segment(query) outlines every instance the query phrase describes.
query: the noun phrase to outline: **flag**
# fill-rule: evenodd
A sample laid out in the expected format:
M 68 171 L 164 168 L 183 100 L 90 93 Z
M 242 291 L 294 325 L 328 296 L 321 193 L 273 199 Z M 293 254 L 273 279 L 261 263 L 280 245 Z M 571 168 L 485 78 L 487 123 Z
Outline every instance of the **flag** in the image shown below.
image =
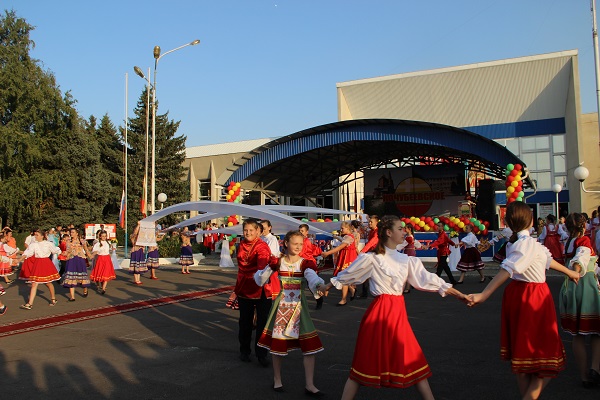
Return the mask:
M 121 203 L 120 205 L 119 222 L 120 227 L 123 228 L 125 227 L 125 223 L 126 205 L 126 201 L 125 192 L 123 189 Z
M 147 206 L 146 202 L 147 194 L 147 186 L 146 179 L 145 175 L 143 181 L 143 185 L 142 196 L 140 202 L 140 210 L 141 214 L 145 217 L 147 216 Z

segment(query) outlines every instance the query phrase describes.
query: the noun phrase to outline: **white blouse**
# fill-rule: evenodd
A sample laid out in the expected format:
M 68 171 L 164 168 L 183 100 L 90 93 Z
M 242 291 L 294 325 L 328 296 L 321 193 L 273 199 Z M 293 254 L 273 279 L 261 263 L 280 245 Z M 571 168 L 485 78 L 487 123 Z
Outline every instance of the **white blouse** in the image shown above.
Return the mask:
M 436 275 L 427 271 L 419 258 L 400 253 L 394 249 L 385 247 L 385 254 L 365 253 L 359 255 L 357 259 L 335 277 L 331 278 L 331 282 L 337 289 L 341 289 L 343 285 L 357 284 L 369 280 L 369 288 L 372 295 L 376 296 L 384 294 L 395 295 L 403 295 L 403 288 L 407 281 L 416 289 L 431 292 L 437 292 L 444 298 L 447 290 L 453 286 Z
M 6 254 L 8 256 L 10 256 L 15 253 L 19 251 L 19 248 L 14 248 L 10 246 L 5 243 L 0 243 L 0 246 L 2 246 L 3 250 Z
M 469 248 L 476 247 L 480 242 L 472 232 L 469 232 L 464 238 L 460 240 L 463 244 L 464 243 L 466 248 Z
M 317 293 L 317 286 L 324 285 L 324 280 L 318 276 L 318 275 L 312 268 L 306 268 L 303 274 L 308 283 L 308 286 L 316 299 L 320 297 Z M 254 278 L 256 284 L 261 287 L 268 282 L 270 277 L 274 271 L 268 266 L 262 270 L 259 270 L 255 273 Z M 302 258 L 293 263 L 287 263 L 282 257 L 279 271 L 284 272 L 288 272 L 301 271 L 301 264 L 304 259 Z
M 52 254 L 61 254 L 62 250 L 51 242 L 45 240 L 43 241 L 34 241 L 30 243 L 28 247 L 22 254 L 28 257 L 34 256 L 37 258 L 48 258 Z
M 279 257 L 281 253 L 280 252 L 279 241 L 276 236 L 275 237 L 272 233 L 268 233 L 270 234 L 261 237 L 262 240 L 268 245 L 271 250 L 271 254 L 276 257 Z
M 538 239 L 541 243 L 546 238 L 548 231 L 548 229 L 554 232 L 555 226 L 554 224 L 550 224 L 548 225 L 543 227 L 542 233 L 540 235 Z M 567 240 L 569 236 L 567 232 L 560 226 L 562 225 L 558 225 L 558 229 L 557 230 L 560 240 Z
M 496 243 L 501 239 L 504 238 L 508 240 L 512 235 L 513 232 L 512 231 L 509 227 L 505 227 L 505 228 L 501 230 L 502 231 L 489 242 Z
M 97 255 L 110 255 L 110 245 L 107 241 L 103 241 L 101 242 L 95 243 L 92 249 L 92 253 L 97 253 Z M 102 246 L 100 246 L 100 243 L 102 243 Z
M 502 262 L 501 267 L 509 273 L 511 278 L 520 281 L 541 283 L 546 281 L 546 270 L 549 269 L 552 258 L 550 251 L 547 248 L 530 236 L 528 230 L 524 230 L 517 233 L 518 239 L 515 243 L 508 243 L 506 249 L 506 259 Z

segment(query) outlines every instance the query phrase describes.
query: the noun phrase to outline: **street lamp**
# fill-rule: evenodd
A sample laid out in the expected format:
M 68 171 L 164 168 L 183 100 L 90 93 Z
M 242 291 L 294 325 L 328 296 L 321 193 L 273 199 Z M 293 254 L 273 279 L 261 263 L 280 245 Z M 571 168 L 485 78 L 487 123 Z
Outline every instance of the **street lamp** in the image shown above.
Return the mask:
M 581 188 L 584 192 L 589 193 L 600 193 L 600 191 L 588 190 L 585 189 L 584 184 L 585 178 L 586 180 L 589 175 L 589 171 L 586 167 L 582 166 L 583 162 L 574 170 L 574 175 L 577 180 L 579 180 Z
M 157 86 L 156 81 L 158 61 L 163 57 L 168 54 L 188 46 L 193 46 L 199 44 L 200 40 L 197 39 L 193 41 L 166 52 L 161 55 L 161 50 L 159 46 L 155 46 L 153 50 L 153 56 L 155 60 L 154 73 L 152 108 L 152 113 L 153 117 L 152 122 L 152 170 L 151 193 L 152 202 L 151 209 L 153 215 L 155 212 L 155 197 L 156 199 L 155 190 L 155 150 L 156 116 L 156 88 Z
M 144 79 L 147 83 L 147 91 L 146 114 L 146 131 L 145 136 L 146 140 L 145 151 L 145 164 L 144 187 L 144 214 L 146 214 L 148 205 L 148 162 L 149 140 L 149 121 L 150 109 L 149 111 L 150 103 L 150 90 L 152 86 L 149 79 L 144 74 L 139 66 L 134 66 L 134 72 L 139 76 Z M 150 68 L 148 68 L 148 77 L 150 74 Z
M 556 216 L 558 220 L 559 214 L 559 194 L 562 190 L 562 186 L 558 183 L 553 185 L 552 189 L 556 196 Z
M 157 197 L 158 200 L 161 204 L 161 211 L 163 208 L 163 203 L 167 201 L 167 196 L 166 194 L 161 192 Z

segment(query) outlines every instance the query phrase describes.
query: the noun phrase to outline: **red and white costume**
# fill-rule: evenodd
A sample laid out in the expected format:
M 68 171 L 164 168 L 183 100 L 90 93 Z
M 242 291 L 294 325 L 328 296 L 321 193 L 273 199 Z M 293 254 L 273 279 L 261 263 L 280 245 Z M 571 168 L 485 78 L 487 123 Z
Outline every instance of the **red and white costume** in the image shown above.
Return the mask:
M 501 316 L 501 358 L 511 361 L 512 372 L 534 374 L 540 377 L 554 378 L 565 367 L 565 351 L 559 334 L 554 302 L 546 281 L 546 272 L 552 260 L 552 255 L 548 249 L 532 238 L 526 229 L 518 233 L 518 241 L 507 244 L 507 256 L 500 266 L 509 273 L 512 280 L 507 286 L 503 296 Z
M 90 276 L 90 280 L 96 282 L 103 282 L 116 279 L 114 268 L 110 254 L 111 245 L 106 241 L 101 241 L 93 245 L 92 253 L 97 253 L 97 255 L 93 270 Z
M 13 272 L 11 255 L 16 255 L 19 249 L 18 248 L 14 248 L 5 243 L 0 243 L 0 276 L 10 276 Z
M 47 241 L 33 241 L 23 253 L 31 263 L 31 268 L 27 271 L 28 275 L 24 278 L 30 281 L 40 283 L 48 283 L 54 281 L 59 280 L 60 276 L 55 266 L 49 257 L 53 254 L 60 254 L 61 250 L 51 242 Z
M 549 224 L 543 227 L 542 233 L 538 239 L 550 252 L 555 260 L 560 263 L 564 265 L 564 246 L 561 241 L 568 239 L 568 233 L 563 230 L 559 225 Z
M 355 245 L 355 238 L 352 234 L 348 234 L 343 237 L 342 243 L 344 243 L 347 245 L 339 251 L 338 256 L 336 260 L 336 265 L 334 271 L 333 276 L 337 276 L 337 274 L 347 268 L 357 257 L 357 249 Z
M 350 266 L 331 279 L 332 284 L 339 289 L 344 285 L 358 284 L 370 279 L 370 291 L 375 298 L 366 311 L 361 321 L 349 378 L 365 386 L 405 388 L 431 376 L 431 371 L 409 323 L 404 302 L 403 289 L 407 281 L 413 287 L 421 291 L 438 292 L 442 297 L 451 286 L 436 275 L 426 271 L 420 259 L 402 254 L 394 249 L 385 248 L 385 254 L 380 255 L 372 253 L 361 254 Z

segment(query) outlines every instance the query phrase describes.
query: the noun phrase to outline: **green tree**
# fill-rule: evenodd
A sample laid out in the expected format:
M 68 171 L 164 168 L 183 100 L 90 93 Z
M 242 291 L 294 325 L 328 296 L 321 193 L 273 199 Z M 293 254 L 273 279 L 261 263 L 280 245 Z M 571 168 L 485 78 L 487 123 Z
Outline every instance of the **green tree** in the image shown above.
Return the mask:
M 188 184 L 185 180 L 186 170 L 183 166 L 185 159 L 185 136 L 175 136 L 180 123 L 169 119 L 167 114 L 157 114 L 155 128 L 156 132 L 155 149 L 156 158 L 155 163 L 156 176 L 155 185 L 155 195 L 164 192 L 169 197 L 165 206 L 190 200 L 190 192 Z M 128 124 L 128 194 L 128 223 L 130 232 L 142 215 L 140 207 L 143 194 L 146 154 L 146 126 L 147 104 L 147 91 L 145 87 L 138 100 L 134 113 L 135 117 L 129 119 Z M 149 142 L 148 172 L 149 176 L 148 187 L 148 213 L 151 213 L 151 155 L 152 115 L 149 115 Z M 177 220 L 175 216 L 165 217 L 164 223 L 171 224 Z M 125 132 L 121 128 L 121 140 Z M 160 208 L 159 203 L 155 199 L 156 207 Z
M 63 224 L 72 223 L 77 225 L 101 220 L 105 200 L 103 196 L 110 188 L 99 159 L 99 146 L 95 136 L 86 131 L 74 107 L 75 101 L 69 92 L 62 94 L 53 74 L 42 69 L 39 61 L 31 58 L 29 54 L 34 45 L 29 35 L 34 28 L 12 11 L 7 11 L 0 19 L 0 154 L 0 214 L 5 222 L 17 228 L 26 229 L 33 225 L 46 228 L 59 223 Z

